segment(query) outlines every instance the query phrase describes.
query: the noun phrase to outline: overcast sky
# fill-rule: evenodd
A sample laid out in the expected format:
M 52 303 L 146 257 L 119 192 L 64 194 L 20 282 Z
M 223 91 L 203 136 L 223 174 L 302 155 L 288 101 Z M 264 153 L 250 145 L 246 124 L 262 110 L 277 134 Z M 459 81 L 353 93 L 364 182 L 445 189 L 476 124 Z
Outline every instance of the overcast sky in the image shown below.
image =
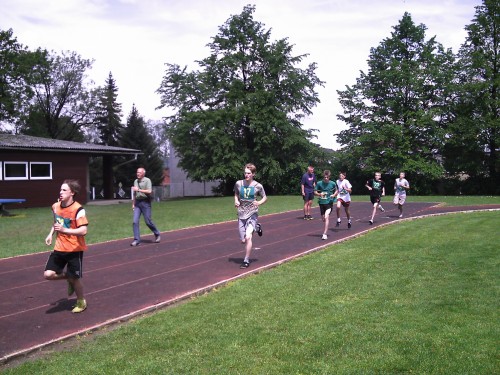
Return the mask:
M 334 134 L 347 127 L 335 117 L 341 112 L 336 91 L 354 83 L 361 69 L 366 72 L 370 48 L 378 46 L 383 39 L 387 38 L 401 19 L 405 11 L 411 13 L 414 23 L 427 25 L 426 40 L 435 35 L 437 41 L 456 53 L 466 37 L 465 26 L 470 24 L 480 0 L 245 0 L 1 0 L 0 26 L 3 31 L 12 28 L 17 41 L 33 50 L 40 47 L 57 52 L 75 50 L 82 58 L 95 60 L 89 75 L 96 85 L 104 86 L 108 73 L 112 73 L 118 88 L 118 101 L 122 106 L 125 121 L 134 103 L 145 120 L 159 120 L 168 113 L 164 110 L 154 110 L 160 103 L 160 98 L 155 92 L 160 85 L 165 72 L 164 63 L 187 65 L 189 70 L 199 69 L 195 61 L 208 57 L 209 51 L 206 45 L 230 16 L 240 14 L 246 4 L 256 5 L 254 20 L 263 23 L 266 29 L 272 29 L 271 39 L 275 40 L 287 37 L 294 47 L 292 55 L 309 54 L 306 63 L 317 62 L 317 76 L 326 83 L 324 88 L 317 88 L 321 103 L 313 109 L 314 114 L 304 122 L 306 127 L 318 129 L 316 142 L 327 148 L 338 148 Z

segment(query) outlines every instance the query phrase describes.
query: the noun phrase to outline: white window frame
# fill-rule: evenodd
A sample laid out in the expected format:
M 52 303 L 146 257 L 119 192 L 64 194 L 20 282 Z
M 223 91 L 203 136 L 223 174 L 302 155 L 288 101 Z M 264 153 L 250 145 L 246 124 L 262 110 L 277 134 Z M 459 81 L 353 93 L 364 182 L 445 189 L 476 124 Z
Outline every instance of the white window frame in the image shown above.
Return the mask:
M 30 162 L 30 169 L 29 168 L 30 176 L 30 180 L 52 180 L 52 162 Z M 32 169 L 31 167 L 34 165 L 49 165 L 49 175 L 47 176 L 37 176 L 33 177 L 32 174 Z
M 29 179 L 28 170 L 28 162 L 14 161 L 4 161 L 3 164 L 4 181 L 23 180 L 27 180 Z M 14 164 L 20 164 L 25 166 L 25 176 L 23 177 L 17 177 L 19 176 L 13 177 L 8 177 L 6 171 L 8 165 L 12 165 Z

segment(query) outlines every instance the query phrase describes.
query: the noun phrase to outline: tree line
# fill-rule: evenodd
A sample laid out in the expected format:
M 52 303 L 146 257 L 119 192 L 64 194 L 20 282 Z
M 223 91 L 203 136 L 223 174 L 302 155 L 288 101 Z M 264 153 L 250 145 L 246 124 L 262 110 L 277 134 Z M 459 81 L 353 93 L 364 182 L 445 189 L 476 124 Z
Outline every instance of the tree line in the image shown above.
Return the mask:
M 317 64 L 307 62 L 309 54 L 295 55 L 288 38 L 272 40 L 270 30 L 254 19 L 255 6 L 245 6 L 241 14 L 229 17 L 208 45 L 210 54 L 197 62 L 198 70 L 192 70 L 169 61 L 157 91 L 161 99 L 159 108 L 168 108 L 171 114 L 155 125 L 145 121 L 134 106 L 125 125 L 121 124 L 121 106 L 116 102 L 117 88 L 111 72 L 104 87 L 91 88 L 86 73 L 93 63 L 72 51 L 57 55 L 41 49 L 30 51 L 16 40 L 12 30 L 0 31 L 0 124 L 9 124 L 14 132 L 60 139 L 79 140 L 144 150 L 144 164 L 164 155 L 164 143 L 167 138 L 180 158 L 180 165 L 194 181 L 221 180 L 220 193 L 230 193 L 235 181 L 241 178 L 242 165 L 250 161 L 258 166 L 258 177 L 270 193 L 298 193 L 299 180 L 308 163 L 313 162 L 318 170 L 347 171 L 351 179 L 363 181 L 377 170 L 392 177 L 404 170 L 418 194 L 499 194 L 499 126 L 500 6 L 498 1 L 483 0 L 470 24 L 465 26 L 467 37 L 456 54 L 439 43 L 435 37 L 427 38 L 425 25 L 415 25 L 409 12 L 404 14 L 389 36 L 370 50 L 367 72 L 361 71 L 355 83 L 336 91 L 343 110 L 338 117 L 347 127 L 335 135 L 340 150 L 325 150 L 315 143 L 315 129 L 304 129 L 303 121 L 320 101 L 316 88 L 326 86 L 316 74 Z M 121 167 L 116 169 L 115 179 L 120 180 L 131 171 L 120 172 Z M 162 169 L 157 162 L 148 167 L 148 173 Z

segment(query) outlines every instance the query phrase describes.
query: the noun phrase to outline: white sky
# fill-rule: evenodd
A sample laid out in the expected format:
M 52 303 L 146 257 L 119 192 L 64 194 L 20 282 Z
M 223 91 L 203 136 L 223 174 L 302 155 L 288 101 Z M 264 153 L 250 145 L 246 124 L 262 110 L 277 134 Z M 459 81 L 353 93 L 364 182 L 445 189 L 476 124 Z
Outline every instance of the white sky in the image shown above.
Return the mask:
M 118 101 L 122 106 L 125 121 L 134 103 L 145 120 L 159 120 L 168 113 L 166 109 L 154 110 L 160 103 L 160 97 L 156 92 L 165 73 L 165 62 L 187 67 L 189 71 L 199 69 L 195 61 L 209 56 L 207 45 L 230 16 L 240 14 L 246 4 L 256 5 L 254 20 L 263 23 L 265 29 L 272 29 L 271 40 L 287 38 L 294 47 L 291 55 L 310 54 L 305 63 L 318 63 L 317 75 L 326 85 L 318 88 L 321 103 L 313 109 L 314 114 L 304 122 L 306 128 L 318 129 L 316 142 L 327 148 L 338 148 L 334 134 L 346 128 L 345 124 L 337 120 L 336 115 L 342 112 L 336 91 L 356 82 L 360 70 L 366 71 L 370 48 L 378 46 L 383 39 L 387 38 L 401 19 L 405 11 L 411 13 L 414 23 L 427 25 L 426 40 L 435 35 L 437 41 L 456 53 L 466 37 L 465 26 L 471 23 L 476 7 L 481 4 L 480 0 L 243 0 L 0 0 L 0 27 L 3 31 L 12 28 L 17 41 L 33 50 L 40 47 L 57 52 L 75 50 L 82 58 L 95 60 L 89 75 L 98 86 L 103 86 L 110 71 L 118 88 Z

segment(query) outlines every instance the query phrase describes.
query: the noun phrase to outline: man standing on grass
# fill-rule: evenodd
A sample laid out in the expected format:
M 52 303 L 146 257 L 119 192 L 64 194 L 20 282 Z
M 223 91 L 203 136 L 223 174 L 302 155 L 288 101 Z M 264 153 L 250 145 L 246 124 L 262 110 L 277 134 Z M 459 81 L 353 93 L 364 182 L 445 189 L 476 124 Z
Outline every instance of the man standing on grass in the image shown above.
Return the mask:
M 255 165 L 248 163 L 244 169 L 244 180 L 237 181 L 234 188 L 234 202 L 238 215 L 238 227 L 241 242 L 245 244 L 245 257 L 240 268 L 248 268 L 250 264 L 250 256 L 252 248 L 252 241 L 253 233 L 257 232 L 259 236 L 262 236 L 262 228 L 258 221 L 258 207 L 267 201 L 267 197 L 262 185 L 254 180 L 256 169 Z M 255 199 L 258 195 L 262 196 L 260 200 Z
M 57 234 L 54 249 L 50 254 L 45 268 L 44 277 L 48 280 L 67 280 L 68 286 L 68 296 L 76 293 L 77 301 L 72 311 L 74 313 L 78 313 L 82 312 L 87 308 L 87 304 L 84 298 L 83 287 L 81 280 L 83 273 L 83 253 L 87 248 L 84 237 L 87 233 L 88 222 L 84 208 L 79 203 L 74 200 L 75 195 L 79 192 L 80 188 L 79 183 L 74 180 L 65 180 L 61 186 L 58 202 L 52 204 L 52 209 L 54 222 L 48 235 L 44 241 L 49 247 L 52 243 L 53 233 Z M 63 271 L 66 266 L 66 272 Z
M 301 182 L 301 192 L 303 197 L 304 203 L 304 220 L 312 220 L 313 218 L 311 214 L 311 209 L 314 198 L 314 191 L 316 183 L 316 177 L 314 173 L 314 167 L 311 165 L 309 165 L 306 173 L 302 175 Z
M 381 180 L 381 172 L 376 172 L 373 179 L 368 180 L 365 185 L 370 192 L 370 200 L 373 206 L 372 214 L 368 224 L 372 225 L 373 223 L 377 208 L 379 208 L 381 212 L 385 211 L 381 204 L 381 197 L 385 195 L 385 186 L 384 181 Z

